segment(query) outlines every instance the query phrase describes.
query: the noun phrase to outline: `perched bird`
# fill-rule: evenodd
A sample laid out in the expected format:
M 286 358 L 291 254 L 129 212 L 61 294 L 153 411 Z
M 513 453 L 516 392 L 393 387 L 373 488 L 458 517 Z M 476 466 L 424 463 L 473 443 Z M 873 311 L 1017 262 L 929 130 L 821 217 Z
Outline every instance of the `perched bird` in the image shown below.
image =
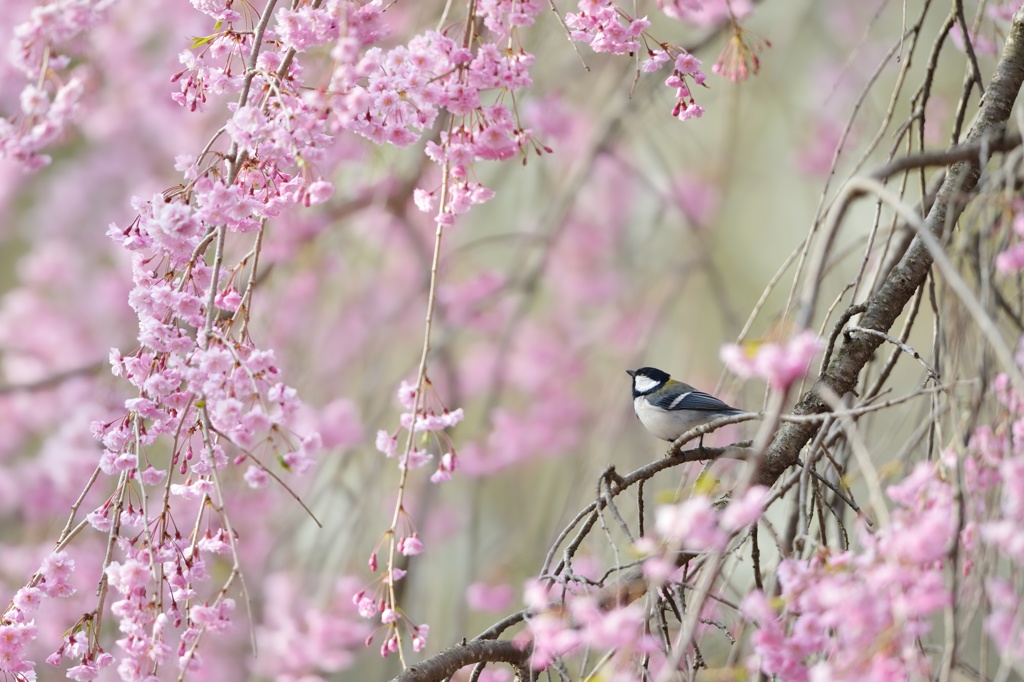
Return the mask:
M 647 430 L 658 438 L 671 442 L 689 430 L 723 416 L 741 414 L 745 412 L 732 407 L 711 395 L 700 391 L 689 385 L 672 379 L 668 373 L 652 367 L 644 367 L 626 371 L 633 378 L 632 391 L 635 413 Z

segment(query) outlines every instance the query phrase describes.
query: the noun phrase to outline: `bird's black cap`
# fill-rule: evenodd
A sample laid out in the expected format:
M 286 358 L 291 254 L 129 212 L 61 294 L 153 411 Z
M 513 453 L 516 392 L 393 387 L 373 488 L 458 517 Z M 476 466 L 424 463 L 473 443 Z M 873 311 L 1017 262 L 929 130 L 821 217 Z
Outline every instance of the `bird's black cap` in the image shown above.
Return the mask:
M 671 377 L 668 373 L 656 368 L 650 367 L 642 367 L 636 370 L 627 370 L 627 373 L 634 378 L 638 376 L 646 377 L 656 382 L 661 383 L 668 381 Z

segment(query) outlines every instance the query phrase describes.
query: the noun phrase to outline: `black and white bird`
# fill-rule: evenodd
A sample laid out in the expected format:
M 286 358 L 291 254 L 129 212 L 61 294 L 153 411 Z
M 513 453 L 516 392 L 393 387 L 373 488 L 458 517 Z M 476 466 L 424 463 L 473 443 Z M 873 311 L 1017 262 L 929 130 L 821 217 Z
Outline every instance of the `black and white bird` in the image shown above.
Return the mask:
M 636 370 L 626 370 L 633 380 L 632 391 L 635 413 L 647 430 L 656 437 L 671 442 L 689 430 L 723 416 L 743 414 L 744 410 L 734 408 L 710 394 L 704 393 L 685 383 L 673 380 L 667 372 L 651 367 L 643 367 Z

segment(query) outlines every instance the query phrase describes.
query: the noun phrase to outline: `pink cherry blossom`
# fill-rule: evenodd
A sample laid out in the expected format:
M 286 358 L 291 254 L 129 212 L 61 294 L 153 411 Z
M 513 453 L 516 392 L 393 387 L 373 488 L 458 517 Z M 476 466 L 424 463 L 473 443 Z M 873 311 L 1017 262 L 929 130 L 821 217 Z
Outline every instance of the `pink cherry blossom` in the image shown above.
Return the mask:
M 786 389 L 795 381 L 804 377 L 809 370 L 811 364 L 822 347 L 822 343 L 814 332 L 806 330 L 792 337 L 784 344 L 769 342 L 743 347 L 733 344 L 722 347 L 721 357 L 728 369 L 743 378 L 757 377 L 766 380 L 769 385 L 778 390 Z
M 778 567 L 784 605 L 780 613 L 771 607 L 764 596 L 755 592 L 744 599 L 743 612 L 759 626 L 753 638 L 760 671 L 789 679 L 848 678 L 859 675 L 889 679 L 928 674 L 930 663 L 912 643 L 931 629 L 931 618 L 950 604 L 952 598 L 937 558 L 945 553 L 956 529 L 950 521 L 953 498 L 950 483 L 942 478 L 935 465 L 922 463 L 902 485 L 889 490 L 897 505 L 891 525 L 872 535 L 861 533 L 867 551 L 819 554 L 809 561 L 787 559 Z M 868 589 L 891 595 L 891 600 L 862 599 Z M 906 546 L 908 538 L 924 537 L 918 548 Z M 922 519 L 934 516 L 939 523 L 922 526 Z
M 730 532 L 736 532 L 757 521 L 763 512 L 768 491 L 764 486 L 752 486 L 745 492 L 741 498 L 731 500 L 721 513 L 720 522 L 723 529 Z
M 423 553 L 424 547 L 417 534 L 413 533 L 412 535 L 401 539 L 398 543 L 398 551 L 406 556 L 414 556 Z
M 469 607 L 474 610 L 492 612 L 504 612 L 511 606 L 514 596 L 513 588 L 507 583 L 492 585 L 480 581 L 470 584 L 466 589 L 466 600 Z
M 659 536 L 675 543 L 680 548 L 699 551 L 724 549 L 728 537 L 718 526 L 717 516 L 709 499 L 705 496 L 697 496 L 677 505 L 665 505 L 658 507 L 655 519 L 655 528 Z

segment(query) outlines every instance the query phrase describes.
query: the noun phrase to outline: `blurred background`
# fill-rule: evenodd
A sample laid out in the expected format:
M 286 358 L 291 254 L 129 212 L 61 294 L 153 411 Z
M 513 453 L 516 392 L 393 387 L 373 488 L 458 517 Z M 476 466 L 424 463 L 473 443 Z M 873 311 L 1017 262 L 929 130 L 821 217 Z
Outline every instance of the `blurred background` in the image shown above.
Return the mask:
M 740 20 L 749 46 L 759 46 L 760 72 L 740 83 L 709 73 L 733 32 L 724 22 L 674 22 L 648 2 L 636 7 L 658 39 L 692 49 L 710 76 L 694 94 L 707 113 L 697 121 L 675 121 L 664 73 L 638 75 L 638 60 L 574 49 L 552 12 L 518 35 L 525 50 L 535 54 L 534 86 L 515 102 L 520 117 L 553 152 L 507 163 L 477 163 L 474 172 L 498 196 L 460 219 L 444 236 L 433 350 L 428 367 L 434 405 L 465 409 L 466 420 L 449 434 L 460 462 L 452 482 L 433 484 L 422 470 L 411 476 L 407 509 L 426 548 L 402 588 L 401 601 L 413 621 L 430 623 L 429 653 L 471 636 L 519 606 L 523 581 L 534 576 L 557 533 L 596 493 L 599 476 L 612 464 L 622 474 L 663 455 L 666 445 L 647 434 L 633 415 L 627 369 L 653 365 L 750 411 L 763 409 L 765 386 L 725 376 L 718 352 L 724 343 L 789 337 L 793 321 L 786 313 L 797 258 L 810 230 L 849 172 L 884 164 L 925 70 L 927 53 L 948 8 L 926 11 L 918 44 L 900 37 L 923 9 L 916 3 L 817 1 L 759 3 Z M 371 629 L 352 612 L 351 595 L 372 580 L 366 564 L 392 514 L 399 471 L 373 447 L 376 432 L 398 428 L 398 384 L 414 378 L 421 344 L 434 224 L 412 204 L 412 189 L 440 183 L 420 144 L 400 151 L 351 136 L 334 141 L 335 195 L 324 205 L 286 212 L 268 226 L 251 332 L 258 346 L 274 349 L 285 378 L 307 404 L 296 425 L 320 430 L 327 447 L 316 470 L 303 478 L 286 477 L 325 526 L 320 530 L 288 495 L 249 491 L 234 471 L 234 521 L 241 539 L 260 657 L 251 659 L 248 633 L 241 625 L 206 656 L 211 679 L 282 678 L 384 679 L 398 670 L 361 643 Z M 170 100 L 179 53 L 211 26 L 186 3 L 131 2 L 112 6 L 109 20 L 84 36 L 77 48 L 88 90 L 80 123 L 52 153 L 54 162 L 34 176 L 0 163 L 0 551 L 0 577 L 15 591 L 50 549 L 102 448 L 89 436 L 89 423 L 117 415 L 129 387 L 109 374 L 109 348 L 134 349 L 138 327 L 126 298 L 131 285 L 127 256 L 105 235 L 111 222 L 124 228 L 136 217 L 132 196 L 148 198 L 181 182 L 174 157 L 199 151 L 226 117 L 223 101 L 191 114 Z M 876 207 L 857 204 L 838 234 L 812 325 L 831 331 L 825 312 L 864 262 L 876 268 L 883 252 L 863 253 Z M 931 148 L 946 147 L 967 64 L 963 53 L 947 45 L 935 75 L 922 139 Z M 387 11 L 393 45 L 437 24 L 445 2 L 396 3 Z M 645 492 L 653 500 L 688 494 L 702 465 L 669 469 Z M 914 428 L 913 412 L 875 424 L 871 436 L 894 452 Z M 73 601 L 40 619 L 41 641 L 55 643 L 82 607 Z M 0 108 L 14 109 L 21 77 L 8 68 L 0 81 Z M 577 560 L 602 573 L 610 551 L 596 543 Z M 720 431 L 707 441 L 718 445 L 751 435 L 750 425 Z M 88 528 L 71 551 L 86 554 L 106 538 Z M 97 569 L 82 562 L 80 596 L 90 599 Z M 978 35 L 1000 44 L 1001 23 L 985 18 Z M 892 382 L 917 382 L 922 368 L 900 365 Z M 7 0 L 5 16 L 24 17 L 33 3 Z M 721 461 L 710 472 L 727 483 L 736 465 Z M 979 62 L 986 78 L 994 61 L 978 41 Z M 9 42 L 13 22 L 3 22 L 0 42 Z M 735 578 L 737 595 L 750 587 L 742 574 Z M 82 509 L 110 492 L 93 490 Z M 40 680 L 58 674 L 43 665 Z

